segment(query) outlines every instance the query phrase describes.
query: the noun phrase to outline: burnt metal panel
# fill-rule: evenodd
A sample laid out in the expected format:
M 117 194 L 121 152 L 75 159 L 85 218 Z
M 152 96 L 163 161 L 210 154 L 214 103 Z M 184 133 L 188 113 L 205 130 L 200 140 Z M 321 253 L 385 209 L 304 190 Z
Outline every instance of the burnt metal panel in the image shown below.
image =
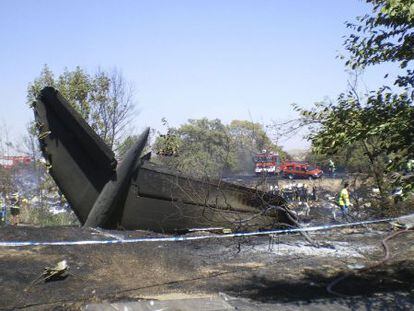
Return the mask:
M 270 228 L 274 227 L 281 223 L 292 224 L 284 207 L 286 203 L 284 199 L 279 196 L 271 196 L 261 191 L 224 182 L 214 181 L 206 182 L 176 173 L 152 163 L 144 162 L 131 182 L 131 187 L 126 202 L 121 224 L 125 228 L 131 229 L 134 225 L 142 229 L 148 229 L 161 232 L 169 232 L 188 228 L 217 226 L 239 230 L 252 230 Z

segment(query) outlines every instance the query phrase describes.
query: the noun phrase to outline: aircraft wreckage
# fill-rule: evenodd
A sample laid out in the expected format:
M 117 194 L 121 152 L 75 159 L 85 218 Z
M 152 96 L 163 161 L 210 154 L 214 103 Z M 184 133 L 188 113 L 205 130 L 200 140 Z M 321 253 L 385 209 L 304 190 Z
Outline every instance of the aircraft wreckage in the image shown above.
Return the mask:
M 51 175 L 83 226 L 113 229 L 121 228 L 149 230 L 159 232 L 176 232 L 191 228 L 214 227 L 222 227 L 234 230 L 250 230 L 267 229 L 285 224 L 296 225 L 295 216 L 286 208 L 284 199 L 278 196 L 270 195 L 258 190 L 220 181 L 215 182 L 198 180 L 150 162 L 150 156 L 141 154 L 147 142 L 149 129 L 145 130 L 123 159 L 118 163 L 113 152 L 94 131 L 81 116 L 54 88 L 46 87 L 42 91 L 33 105 L 41 149 L 45 158 Z

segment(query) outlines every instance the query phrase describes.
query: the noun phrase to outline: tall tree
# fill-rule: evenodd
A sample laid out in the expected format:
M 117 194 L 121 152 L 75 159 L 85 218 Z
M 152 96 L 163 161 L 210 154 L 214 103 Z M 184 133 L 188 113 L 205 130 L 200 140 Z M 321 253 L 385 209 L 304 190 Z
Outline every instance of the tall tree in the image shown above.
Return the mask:
M 78 66 L 72 71 L 67 69 L 55 79 L 53 72 L 45 65 L 39 77 L 29 84 L 27 99 L 29 103 L 34 101 L 43 87 L 48 86 L 56 87 L 60 92 L 98 134 L 108 145 L 112 150 L 124 137 L 127 126 L 134 112 L 135 102 L 133 89 L 125 79 L 120 71 L 116 70 L 108 72 L 100 70 L 94 74 L 90 74 Z

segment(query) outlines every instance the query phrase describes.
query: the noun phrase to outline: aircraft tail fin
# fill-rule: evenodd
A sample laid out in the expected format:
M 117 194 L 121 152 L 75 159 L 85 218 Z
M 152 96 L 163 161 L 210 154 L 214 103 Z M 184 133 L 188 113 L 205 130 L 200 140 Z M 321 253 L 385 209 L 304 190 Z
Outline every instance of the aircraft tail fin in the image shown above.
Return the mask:
M 46 87 L 41 92 L 34 106 L 35 119 L 39 132 L 39 138 L 41 149 L 46 160 L 50 173 L 63 193 L 82 224 L 85 222 L 93 205 L 106 183 L 113 177 L 117 163 L 113 152 L 85 121 L 75 109 L 62 97 L 58 91 L 51 87 Z

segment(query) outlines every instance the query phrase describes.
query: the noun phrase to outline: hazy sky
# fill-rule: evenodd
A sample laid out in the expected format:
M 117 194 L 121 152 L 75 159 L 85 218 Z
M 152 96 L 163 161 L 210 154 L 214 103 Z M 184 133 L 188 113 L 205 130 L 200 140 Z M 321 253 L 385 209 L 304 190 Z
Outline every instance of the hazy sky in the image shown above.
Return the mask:
M 342 51 L 343 37 L 347 32 L 344 22 L 369 12 L 370 7 L 360 0 L 272 0 L 202 0 L 92 1 L 81 0 L 59 1 L 11 1 L 1 0 L 0 5 L 0 121 L 6 122 L 15 140 L 24 134 L 25 124 L 32 119 L 32 112 L 25 103 L 27 84 L 38 76 L 44 64 L 48 64 L 52 71 L 59 75 L 66 66 L 70 70 L 78 65 L 93 73 L 100 67 L 104 69 L 118 68 L 135 87 L 137 103 L 140 113 L 136 115 L 133 125 L 139 131 L 145 126 L 162 129 L 160 119 L 165 116 L 172 126 L 180 125 L 190 118 L 219 118 L 226 122 L 236 119 L 246 119 L 267 124 L 273 120 L 286 120 L 295 116 L 289 104 L 294 103 L 307 107 L 327 96 L 332 98 L 345 89 L 347 76 L 343 62 L 335 57 Z M 369 88 L 379 86 L 384 70 L 373 70 L 365 73 L 364 80 Z M 286 148 L 298 148 L 306 144 L 297 138 L 283 143 Z

